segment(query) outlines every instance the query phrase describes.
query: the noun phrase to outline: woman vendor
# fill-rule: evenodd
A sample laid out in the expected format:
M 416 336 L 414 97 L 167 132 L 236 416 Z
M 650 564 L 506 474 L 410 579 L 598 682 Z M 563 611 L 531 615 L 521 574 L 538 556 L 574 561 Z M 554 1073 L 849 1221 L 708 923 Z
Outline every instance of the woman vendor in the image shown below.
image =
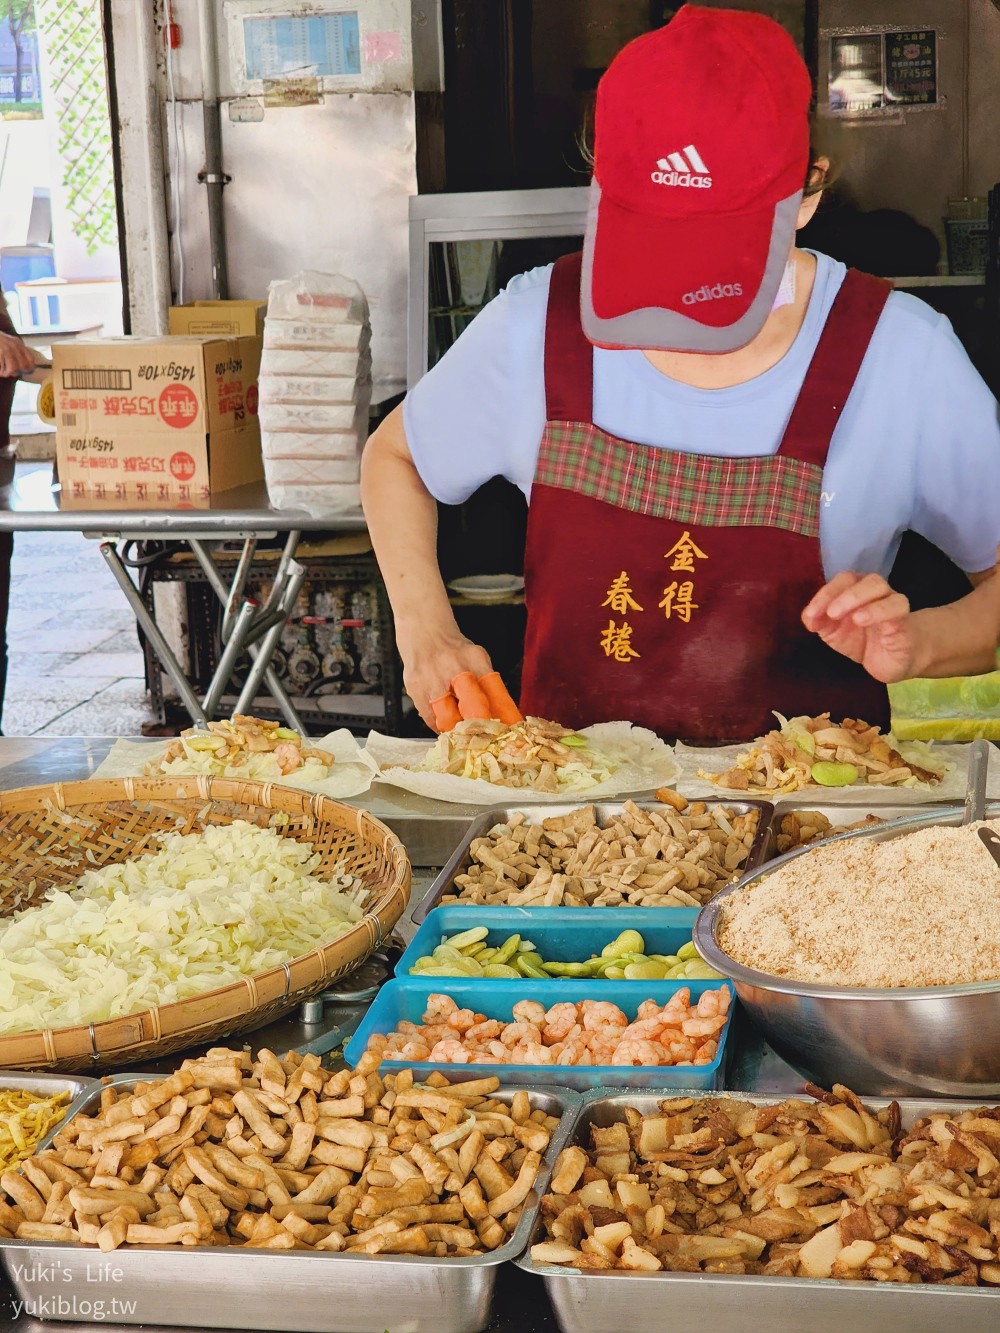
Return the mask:
M 1000 430 L 995 402 L 944 318 L 924 303 L 822 255 L 795 248 L 795 233 L 814 213 L 828 163 L 809 152 L 809 73 L 786 31 L 760 14 L 684 6 L 672 23 L 625 46 L 598 85 L 591 203 L 583 252 L 516 278 L 484 311 L 368 442 L 363 459 L 363 495 L 370 532 L 393 607 L 407 689 L 425 721 L 433 725 L 431 703 L 460 671 L 488 672 L 489 658 L 457 629 L 435 558 L 436 502 L 460 503 L 489 478 L 502 474 L 530 497 L 525 572 L 528 614 L 521 709 L 574 727 L 623 717 L 669 737 L 740 742 L 769 730 L 772 712 L 852 716 L 888 725 L 887 681 L 988 671 L 995 665 L 1000 605 L 995 565 L 1000 534 Z M 968 574 L 971 591 L 946 605 L 916 611 L 888 582 L 903 532 L 918 532 Z

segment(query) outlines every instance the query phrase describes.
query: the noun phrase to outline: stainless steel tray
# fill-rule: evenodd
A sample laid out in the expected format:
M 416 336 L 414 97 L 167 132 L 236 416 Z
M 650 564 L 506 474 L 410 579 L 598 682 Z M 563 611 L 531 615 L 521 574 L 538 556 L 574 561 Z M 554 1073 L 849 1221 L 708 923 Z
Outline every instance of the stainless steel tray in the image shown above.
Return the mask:
M 644 1333 L 673 1333 L 685 1326 L 706 1328 L 715 1333 L 746 1333 L 750 1329 L 766 1329 L 768 1333 L 885 1333 L 905 1329 L 907 1333 L 938 1333 L 953 1326 L 965 1333 L 996 1333 L 1000 1316 L 1000 1289 L 724 1274 L 595 1272 L 532 1263 L 529 1251 L 517 1263 L 521 1269 L 542 1278 L 563 1333 L 618 1333 L 624 1327 L 642 1328 Z M 585 1095 L 570 1136 L 571 1143 L 583 1143 L 590 1125 L 608 1126 L 621 1119 L 625 1105 L 646 1113 L 657 1110 L 661 1096 L 610 1091 Z M 982 1103 L 899 1098 L 903 1127 L 934 1111 L 956 1112 Z M 760 1106 L 772 1105 L 786 1099 L 744 1093 L 712 1094 L 696 1091 L 671 1094 L 699 1098 L 726 1095 Z M 865 1097 L 865 1104 L 876 1109 L 889 1105 L 892 1099 Z M 537 1221 L 532 1240 L 542 1237 Z
M 81 1075 L 11 1071 L 0 1071 L 0 1090 L 22 1090 L 44 1097 L 50 1097 L 66 1091 L 70 1095 L 64 1115 L 38 1143 L 33 1151 L 40 1152 L 50 1147 L 54 1138 L 61 1128 L 88 1103 L 95 1089 L 100 1087 L 95 1079 Z
M 529 823 L 539 823 L 544 819 L 562 816 L 593 803 L 599 823 L 622 812 L 625 802 L 589 802 L 579 800 L 562 804 L 534 805 L 527 803 L 493 808 L 482 813 L 472 821 L 459 845 L 412 914 L 412 920 L 419 925 L 438 904 L 443 895 L 450 890 L 456 877 L 466 869 L 469 863 L 469 848 L 474 840 L 485 835 L 494 825 L 505 822 L 515 814 L 524 814 Z M 707 798 L 702 803 L 711 806 L 722 806 L 741 815 L 756 809 L 759 813 L 759 825 L 748 857 L 740 873 L 747 873 L 765 862 L 774 808 L 770 802 L 763 800 L 743 800 L 727 798 Z M 665 807 L 658 801 L 634 801 L 639 808 L 661 810 Z
M 524 1253 L 554 1161 L 567 1140 L 580 1103 L 580 1095 L 564 1089 L 529 1089 L 531 1106 L 561 1118 L 545 1156 L 534 1199 L 530 1194 L 515 1232 L 501 1249 L 477 1258 L 437 1259 L 217 1247 L 145 1246 L 119 1249 L 106 1255 L 91 1246 L 0 1239 L 0 1259 L 24 1316 L 89 1323 L 265 1330 L 271 1333 L 397 1333 L 478 1333 L 488 1324 L 498 1267 Z M 111 1078 L 92 1088 L 78 1111 L 98 1101 L 103 1085 L 127 1090 L 140 1081 L 161 1076 L 132 1073 Z M 508 1104 L 517 1089 L 501 1090 L 494 1096 Z
M 940 814 L 942 818 L 955 811 L 962 812 L 963 808 L 961 802 L 926 804 L 906 804 L 888 801 L 882 803 L 873 798 L 848 802 L 825 802 L 821 799 L 809 800 L 807 793 L 797 793 L 797 799 L 774 805 L 769 827 L 769 836 L 764 857 L 764 863 L 785 854 L 777 850 L 777 838 L 782 820 L 786 815 L 800 811 L 818 812 L 827 818 L 834 827 L 830 834 L 808 845 L 812 846 L 848 834 L 847 826 L 864 820 L 869 814 L 894 825 L 911 821 L 926 823 L 929 816 Z M 988 818 L 1000 815 L 1000 802 L 987 807 Z

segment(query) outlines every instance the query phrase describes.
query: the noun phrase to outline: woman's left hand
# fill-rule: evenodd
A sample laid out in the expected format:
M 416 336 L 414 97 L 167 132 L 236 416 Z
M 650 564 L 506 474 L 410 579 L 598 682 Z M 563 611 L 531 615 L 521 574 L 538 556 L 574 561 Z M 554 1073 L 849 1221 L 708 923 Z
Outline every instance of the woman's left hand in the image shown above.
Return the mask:
M 878 575 L 844 572 L 837 575 L 818 592 L 802 612 L 805 627 L 818 634 L 830 647 L 863 666 L 872 677 L 885 683 L 897 682 L 911 677 L 917 654 L 917 634 L 907 597 L 893 591 L 885 579 Z
M 0 333 L 0 378 L 14 378 L 34 370 L 36 363 L 35 353 L 15 334 Z

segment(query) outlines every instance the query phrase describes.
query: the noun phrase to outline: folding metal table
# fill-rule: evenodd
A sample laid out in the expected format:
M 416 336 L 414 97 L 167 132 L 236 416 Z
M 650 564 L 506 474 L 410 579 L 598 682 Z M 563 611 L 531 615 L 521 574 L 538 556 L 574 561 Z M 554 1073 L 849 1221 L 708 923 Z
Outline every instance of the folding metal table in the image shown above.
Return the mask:
M 295 557 L 303 531 L 357 533 L 366 531 L 361 511 L 317 518 L 300 511 L 284 511 L 271 508 L 263 481 L 213 495 L 207 507 L 176 507 L 176 501 L 165 500 L 162 507 L 136 507 L 128 501 L 95 498 L 86 509 L 69 502 L 46 469 L 15 478 L 11 484 L 0 488 L 0 531 L 74 531 L 101 542 L 101 552 L 193 722 L 203 724 L 214 718 L 233 668 L 243 651 L 249 654 L 252 664 L 233 711 L 248 712 L 264 683 L 290 727 L 298 731 L 305 730 L 290 697 L 270 664 L 307 574 Z M 223 651 L 205 694 L 200 698 L 139 592 L 122 557 L 122 546 L 128 541 L 158 541 L 182 544 L 190 549 L 223 607 Z M 259 541 L 280 535 L 286 537 L 268 598 L 263 605 L 246 593 Z M 234 573 L 228 582 L 210 551 L 210 543 L 236 540 L 244 542 Z

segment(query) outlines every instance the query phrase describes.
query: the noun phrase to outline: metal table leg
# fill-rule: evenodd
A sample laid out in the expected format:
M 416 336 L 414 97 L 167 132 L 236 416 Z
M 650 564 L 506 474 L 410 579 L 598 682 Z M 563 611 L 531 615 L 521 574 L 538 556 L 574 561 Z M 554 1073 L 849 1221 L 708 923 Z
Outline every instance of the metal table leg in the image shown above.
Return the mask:
M 161 664 L 173 682 L 183 703 L 193 722 L 206 726 L 208 719 L 204 710 L 167 641 L 155 620 L 150 614 L 126 569 L 113 543 L 103 541 L 99 548 L 101 552 L 130 605 L 143 631 L 152 643 Z
M 234 711 L 244 713 L 251 707 L 282 635 L 285 623 L 292 613 L 307 572 L 305 567 L 293 561 L 283 593 L 281 608 L 282 613 L 260 641 L 257 653 L 240 694 Z
M 258 608 L 257 603 L 251 599 L 246 599 L 242 604 L 234 619 L 230 635 L 221 654 L 217 667 L 204 698 L 203 705 L 205 713 L 209 718 L 213 718 L 237 660 L 244 647 Z
M 266 653 L 266 669 L 263 674 L 263 680 L 290 728 L 303 735 L 307 731 L 291 699 L 270 663 L 280 638 L 280 631 L 269 645 L 250 642 L 245 648 L 255 665 L 261 654 Z M 190 538 L 188 544 L 218 599 L 225 607 L 230 598 L 231 593 L 204 542 Z M 259 614 L 262 620 L 277 609 L 281 589 L 279 577 L 287 583 L 289 566 L 293 561 L 301 536 L 300 531 L 290 531 L 276 569 L 272 593 L 267 605 Z M 294 607 L 294 598 L 288 609 L 288 615 Z M 278 599 L 274 596 L 278 589 Z
M 253 599 L 243 597 L 256 547 L 256 538 L 247 538 L 231 585 L 228 589 L 202 541 L 191 538 L 188 542 L 223 607 L 224 623 L 228 622 L 225 647 L 203 700 L 199 700 L 170 646 L 134 584 L 113 542 L 101 543 L 100 550 L 155 651 L 158 660 L 174 684 L 184 706 L 194 723 L 204 726 L 214 716 L 237 659 L 245 649 L 253 662 L 235 711 L 248 711 L 265 678 L 289 726 L 303 734 L 305 729 L 291 701 L 270 665 L 286 622 L 293 610 L 307 571 L 293 559 L 301 533 L 290 532 L 276 570 L 271 595 L 263 608 Z
M 257 538 L 248 536 L 245 541 L 224 608 L 222 631 L 223 639 L 227 640 L 240 611 L 247 582 L 257 547 Z

